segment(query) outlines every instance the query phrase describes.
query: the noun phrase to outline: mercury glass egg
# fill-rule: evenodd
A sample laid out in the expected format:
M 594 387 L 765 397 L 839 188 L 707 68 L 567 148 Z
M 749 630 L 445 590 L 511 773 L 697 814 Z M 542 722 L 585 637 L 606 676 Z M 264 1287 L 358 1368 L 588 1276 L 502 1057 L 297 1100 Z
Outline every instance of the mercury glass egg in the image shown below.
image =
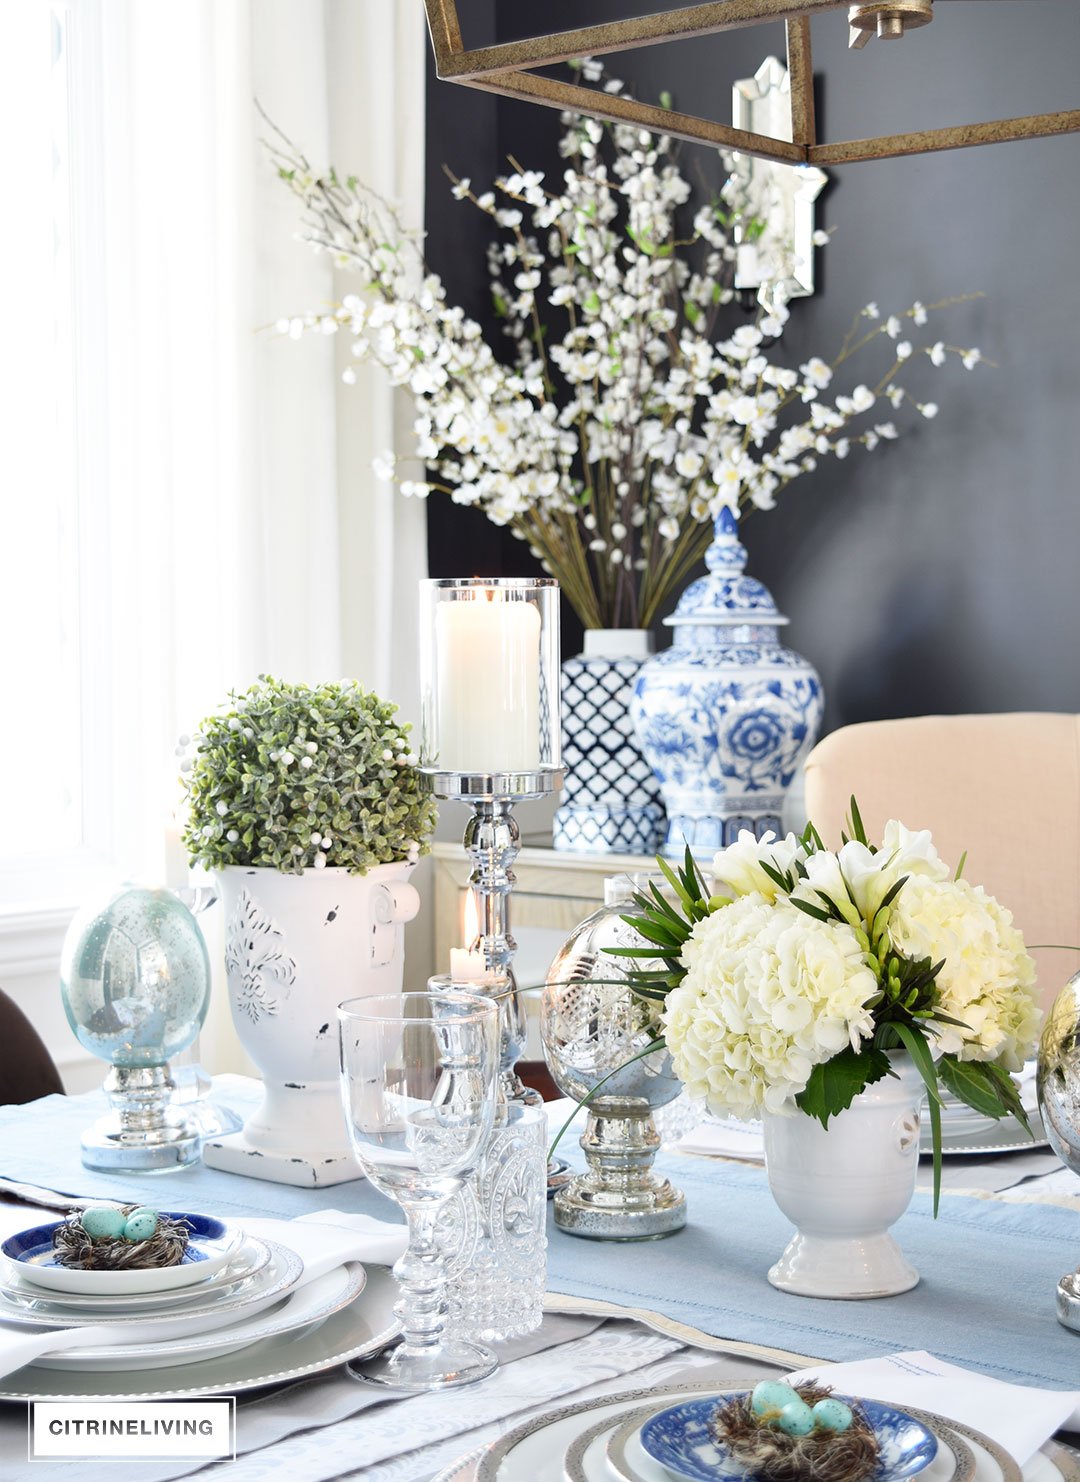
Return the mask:
M 1038 1053 L 1037 1076 L 1039 1106 L 1046 1135 L 1055 1152 L 1073 1172 L 1080 1174 L 1080 973 L 1076 973 L 1067 983 L 1053 1004 L 1043 1029 Z
M 125 1226 L 125 1217 L 122 1211 L 112 1206 L 91 1206 L 83 1211 L 80 1217 L 80 1223 L 84 1231 L 93 1239 L 117 1239 L 123 1234 Z
M 160 1066 L 192 1043 L 205 1020 L 210 990 L 209 958 L 201 932 L 191 912 L 168 890 L 125 886 L 102 902 L 81 910 L 74 918 L 65 939 L 61 963 L 61 989 L 65 1011 L 75 1035 L 86 1049 L 116 1067 Z
M 817 1401 L 811 1408 L 816 1429 L 834 1432 L 839 1434 L 847 1431 L 852 1426 L 853 1414 L 849 1406 L 837 1399 L 830 1397 Z

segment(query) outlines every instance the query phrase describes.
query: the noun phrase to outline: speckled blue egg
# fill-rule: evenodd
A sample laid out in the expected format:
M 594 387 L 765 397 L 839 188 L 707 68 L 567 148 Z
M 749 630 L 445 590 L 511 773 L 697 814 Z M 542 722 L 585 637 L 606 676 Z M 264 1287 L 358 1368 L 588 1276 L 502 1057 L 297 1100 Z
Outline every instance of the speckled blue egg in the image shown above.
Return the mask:
M 806 1436 L 814 1429 L 814 1418 L 811 1407 L 797 1397 L 782 1408 L 774 1424 L 783 1433 L 793 1436 Z
M 831 1397 L 818 1400 L 812 1408 L 812 1412 L 816 1428 L 820 1430 L 842 1433 L 849 1429 L 854 1418 L 850 1407 L 841 1401 Z
M 132 1242 L 138 1242 L 148 1240 L 155 1234 L 158 1224 L 158 1213 L 150 1207 L 139 1207 L 128 1216 L 122 1232 L 125 1239 Z
M 121 1237 L 125 1228 L 125 1217 L 121 1210 L 108 1206 L 93 1206 L 83 1211 L 80 1217 L 81 1226 L 92 1239 L 113 1239 Z
M 759 1417 L 770 1413 L 777 1414 L 787 1405 L 798 1398 L 793 1388 L 782 1381 L 764 1380 L 757 1384 L 752 1392 L 750 1404 L 752 1413 Z

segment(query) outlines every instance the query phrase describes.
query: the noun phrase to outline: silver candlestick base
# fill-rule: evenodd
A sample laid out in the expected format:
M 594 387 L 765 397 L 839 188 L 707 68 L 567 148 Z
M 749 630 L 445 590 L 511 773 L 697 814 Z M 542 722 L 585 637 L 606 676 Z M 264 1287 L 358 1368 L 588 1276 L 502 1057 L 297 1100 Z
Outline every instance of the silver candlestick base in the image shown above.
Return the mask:
M 85 1131 L 81 1141 L 83 1165 L 94 1170 L 109 1172 L 155 1173 L 172 1171 L 199 1162 L 203 1137 L 196 1123 L 171 1100 L 175 1087 L 167 1064 L 147 1067 L 111 1067 L 103 1084 L 113 1110 Z
M 623 1241 L 659 1239 L 682 1229 L 686 1222 L 686 1198 L 679 1189 L 653 1172 L 652 1163 L 661 1143 L 648 1102 L 638 1097 L 599 1097 L 591 1104 L 586 1129 L 580 1140 L 589 1170 L 555 1194 L 555 1222 L 560 1229 L 583 1238 Z
M 479 935 L 468 947 L 482 954 L 486 970 L 483 982 L 466 984 L 469 990 L 496 997 L 500 1004 L 501 1047 L 500 1068 L 501 1090 L 507 1101 L 542 1113 L 543 1101 L 537 1090 L 524 1086 L 515 1068 L 527 1040 L 527 1024 L 512 964 L 517 947 L 509 925 L 510 898 L 515 881 L 512 866 L 520 848 L 520 831 L 513 812 L 516 803 L 541 798 L 559 789 L 566 773 L 559 768 L 489 773 L 468 773 L 421 768 L 424 785 L 439 798 L 464 803 L 473 808 L 462 843 L 473 864 L 468 883 L 477 903 Z M 568 1165 L 559 1158 L 548 1160 L 546 1192 L 549 1197 L 569 1180 Z

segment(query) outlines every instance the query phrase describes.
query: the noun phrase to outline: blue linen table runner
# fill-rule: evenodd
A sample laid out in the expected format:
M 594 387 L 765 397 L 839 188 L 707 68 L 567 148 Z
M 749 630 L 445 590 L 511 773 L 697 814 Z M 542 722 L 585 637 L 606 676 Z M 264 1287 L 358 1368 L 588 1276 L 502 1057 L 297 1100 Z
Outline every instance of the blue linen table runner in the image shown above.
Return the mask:
M 798 1297 L 772 1289 L 765 1276 L 793 1231 L 772 1200 L 762 1168 L 666 1154 L 657 1163 L 688 1195 L 687 1229 L 663 1241 L 627 1244 L 582 1240 L 550 1228 L 548 1287 L 553 1292 L 657 1311 L 722 1339 L 758 1344 L 823 1359 L 847 1360 L 920 1348 L 1007 1381 L 1080 1389 L 1080 1337 L 1055 1321 L 1055 1289 L 1058 1278 L 1080 1262 L 1080 1212 L 1053 1206 L 946 1195 L 934 1221 L 929 1196 L 920 1193 L 893 1232 L 923 1278 L 914 1290 L 892 1298 L 847 1302 Z M 50 1096 L 28 1106 L 0 1108 L 0 1175 L 47 1188 L 90 1197 L 128 1199 L 236 1218 L 257 1214 L 288 1218 L 330 1207 L 396 1221 L 399 1212 L 363 1180 L 326 1188 L 296 1188 L 228 1174 L 201 1166 L 150 1178 L 93 1173 L 81 1167 L 80 1134 L 104 1109 L 100 1092 L 78 1097 Z M 215 1094 L 243 1115 L 252 1109 L 258 1089 L 239 1081 Z

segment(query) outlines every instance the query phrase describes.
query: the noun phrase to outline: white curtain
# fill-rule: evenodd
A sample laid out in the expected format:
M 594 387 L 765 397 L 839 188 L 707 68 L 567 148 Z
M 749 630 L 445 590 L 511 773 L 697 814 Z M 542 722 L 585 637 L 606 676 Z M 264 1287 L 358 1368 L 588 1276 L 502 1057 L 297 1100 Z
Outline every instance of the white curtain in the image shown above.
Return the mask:
M 426 563 L 423 510 L 373 478 L 371 459 L 386 447 L 409 448 L 400 408 L 378 377 L 343 386 L 334 341 L 314 336 L 295 342 L 272 333 L 276 319 L 336 301 L 348 288 L 297 236 L 297 202 L 276 178 L 258 139 L 266 132 L 255 99 L 319 167 L 332 162 L 399 200 L 409 220 L 422 223 L 424 30 L 422 6 L 381 0 L 72 0 L 65 6 L 71 80 L 70 139 L 79 356 L 78 503 L 84 747 L 88 832 L 114 877 L 179 879 L 178 845 L 166 843 L 166 821 L 175 797 L 176 741 L 233 688 L 246 686 L 262 671 L 309 682 L 353 676 L 414 716 L 416 583 Z M 225 1044 L 224 994 L 217 984 L 214 1034 Z
M 348 288 L 297 239 L 297 206 L 260 151 L 255 98 L 319 167 L 333 162 L 401 202 L 408 218 L 422 220 L 424 34 L 421 8 L 360 0 L 110 0 L 102 9 L 104 212 L 108 313 L 108 469 L 115 541 L 129 533 L 137 568 L 113 631 L 142 634 L 139 706 L 160 715 L 162 752 L 231 686 L 245 684 L 263 669 L 308 681 L 350 675 L 414 712 L 415 592 L 424 568 L 423 510 L 372 477 L 375 453 L 408 441 L 392 391 L 376 373 L 344 386 L 334 359 L 347 349 L 313 336 L 294 343 L 268 328 L 281 316 L 336 301 Z M 159 825 L 147 798 L 135 810 L 151 834 Z

